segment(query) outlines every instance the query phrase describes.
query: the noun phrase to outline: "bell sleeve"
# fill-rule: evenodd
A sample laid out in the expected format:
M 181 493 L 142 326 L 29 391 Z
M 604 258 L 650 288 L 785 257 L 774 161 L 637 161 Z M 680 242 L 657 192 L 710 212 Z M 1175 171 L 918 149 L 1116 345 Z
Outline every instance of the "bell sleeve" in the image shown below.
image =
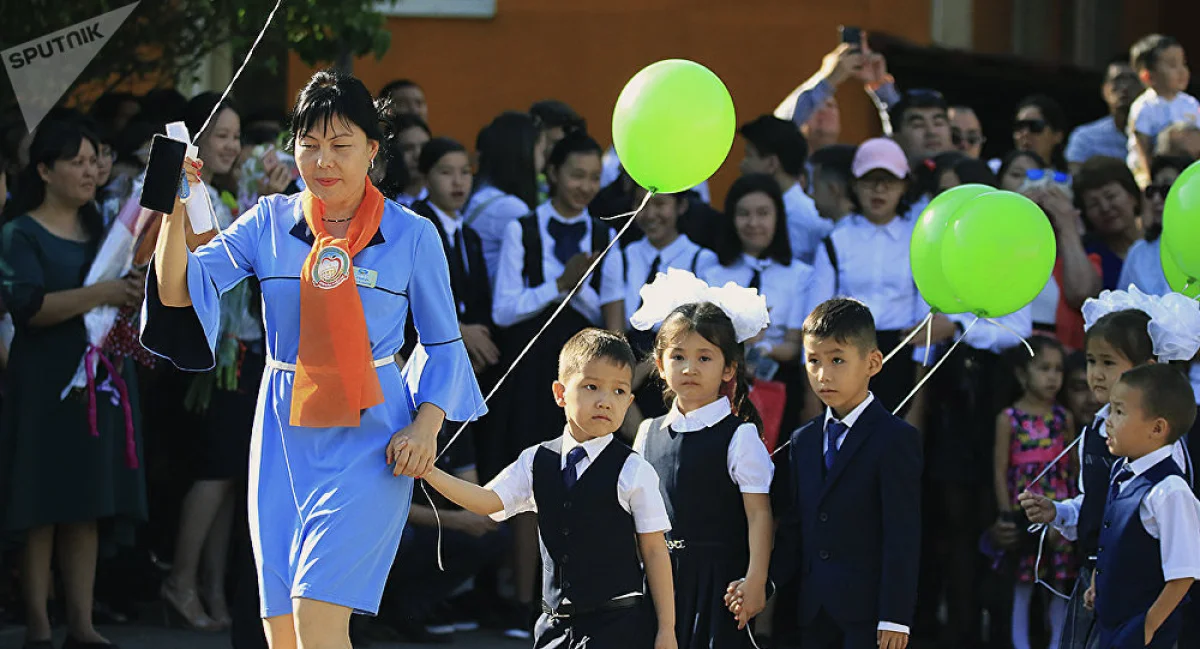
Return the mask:
M 427 219 L 418 219 L 415 226 L 421 228 L 413 253 L 412 275 L 408 287 L 412 319 L 418 335 L 418 343 L 404 369 L 404 374 L 411 406 L 414 411 L 425 403 L 430 403 L 445 411 L 447 421 L 464 422 L 474 420 L 488 412 L 462 338 L 450 286 L 448 264 L 435 225 Z
M 148 273 L 142 317 L 141 343 L 151 352 L 172 362 L 177 368 L 187 371 L 206 371 L 215 367 L 215 351 L 221 324 L 220 297 L 254 272 L 255 253 L 272 211 L 267 199 L 263 198 L 229 227 L 206 244 L 187 255 L 187 283 L 191 305 L 186 307 L 170 307 L 163 304 L 158 293 L 156 259 L 152 258 Z

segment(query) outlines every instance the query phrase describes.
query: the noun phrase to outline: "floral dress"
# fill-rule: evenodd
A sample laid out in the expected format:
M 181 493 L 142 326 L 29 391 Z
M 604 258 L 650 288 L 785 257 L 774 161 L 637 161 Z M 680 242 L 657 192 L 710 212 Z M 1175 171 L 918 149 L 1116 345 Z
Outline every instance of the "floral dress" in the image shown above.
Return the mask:
M 1034 415 L 1012 407 L 1005 411 L 1011 425 L 1010 462 L 1007 476 L 1009 492 L 1014 495 L 1027 491 L 1058 501 L 1074 497 L 1078 492 L 1075 472 L 1070 462 L 1061 458 L 1048 473 L 1035 483 L 1034 479 L 1044 470 L 1047 465 L 1062 453 L 1067 443 L 1066 410 L 1057 404 L 1049 416 Z M 1059 534 L 1047 535 L 1040 568 L 1040 578 L 1060 591 L 1068 588 L 1075 582 L 1077 571 L 1073 551 L 1073 544 Z M 1035 582 L 1036 540 L 1034 536 L 1033 552 L 1023 555 L 1018 566 L 1017 577 L 1020 582 Z M 1013 509 L 1020 520 L 1020 506 L 1014 504 Z

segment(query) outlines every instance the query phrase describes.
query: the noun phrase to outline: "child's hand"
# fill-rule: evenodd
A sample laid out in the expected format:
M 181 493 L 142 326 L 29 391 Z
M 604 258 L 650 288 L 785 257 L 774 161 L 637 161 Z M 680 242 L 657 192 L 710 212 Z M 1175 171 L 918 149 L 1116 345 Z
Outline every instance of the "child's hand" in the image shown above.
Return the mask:
M 877 644 L 880 649 L 905 649 L 908 644 L 909 637 L 907 634 L 894 631 L 886 631 L 882 630 L 877 632 Z
M 658 632 L 655 640 L 654 649 L 677 649 L 677 640 L 674 628 L 661 627 Z
M 731 610 L 737 618 L 739 631 L 744 629 L 748 625 L 749 621 L 758 615 L 765 608 L 766 600 L 766 594 L 765 581 L 761 580 L 743 580 L 737 589 L 738 597 Z
M 1018 502 L 1025 512 L 1027 518 L 1033 523 L 1048 524 L 1053 522 L 1057 516 L 1057 512 L 1053 501 L 1047 497 L 1025 491 L 1020 494 L 1018 498 Z
M 730 583 L 724 597 L 724 603 L 731 613 L 737 614 L 737 610 L 741 603 L 744 596 L 740 588 L 745 579 L 739 579 Z
M 993 525 L 990 531 L 993 540 L 999 548 L 1010 549 L 1015 547 L 1019 543 L 1020 533 L 1015 523 L 1002 519 L 998 519 Z

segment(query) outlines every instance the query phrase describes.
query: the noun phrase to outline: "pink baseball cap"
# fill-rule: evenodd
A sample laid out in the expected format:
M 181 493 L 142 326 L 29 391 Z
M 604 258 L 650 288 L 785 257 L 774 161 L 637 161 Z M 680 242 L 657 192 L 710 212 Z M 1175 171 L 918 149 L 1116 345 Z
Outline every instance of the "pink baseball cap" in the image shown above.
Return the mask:
M 889 138 L 873 138 L 862 143 L 857 149 L 852 164 L 852 173 L 855 178 L 859 178 L 876 169 L 884 169 L 899 178 L 906 178 L 909 173 L 909 167 L 907 159 L 902 149 L 896 142 Z

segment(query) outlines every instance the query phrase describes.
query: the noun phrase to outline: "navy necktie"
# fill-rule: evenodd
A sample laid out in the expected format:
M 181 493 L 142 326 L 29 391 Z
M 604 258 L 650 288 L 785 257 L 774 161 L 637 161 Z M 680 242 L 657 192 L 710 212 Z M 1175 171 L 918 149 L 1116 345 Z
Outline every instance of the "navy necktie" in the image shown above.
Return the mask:
M 833 419 L 827 421 L 825 428 L 826 442 L 826 449 L 824 453 L 824 465 L 827 471 L 831 469 L 836 459 L 838 448 L 837 440 L 850 429 L 843 423 Z
M 567 455 L 565 468 L 563 470 L 563 477 L 565 485 L 569 489 L 573 488 L 578 480 L 578 473 L 577 466 L 587 455 L 586 450 L 581 446 L 576 446 L 569 451 Z
M 554 256 L 565 266 L 572 257 L 580 253 L 580 242 L 587 230 L 587 223 L 583 221 L 568 224 L 551 217 L 547 225 L 547 231 L 554 240 Z
M 1108 503 L 1114 501 L 1119 494 L 1121 485 L 1135 475 L 1127 462 L 1117 473 L 1113 479 L 1110 488 L 1108 496 Z

